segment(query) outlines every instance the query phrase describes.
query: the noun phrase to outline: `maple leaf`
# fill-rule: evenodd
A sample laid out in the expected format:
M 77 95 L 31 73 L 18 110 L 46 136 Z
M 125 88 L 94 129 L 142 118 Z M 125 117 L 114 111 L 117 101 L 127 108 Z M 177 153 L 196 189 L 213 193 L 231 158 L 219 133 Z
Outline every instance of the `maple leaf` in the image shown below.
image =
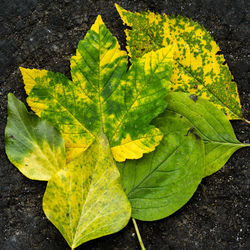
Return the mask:
M 128 44 L 127 49 L 133 61 L 150 51 L 154 51 L 160 48 L 167 46 L 172 43 L 176 43 L 178 48 L 174 54 L 173 73 L 171 79 L 171 91 L 179 91 L 188 92 L 199 96 L 210 101 L 227 115 L 231 119 L 242 119 L 246 121 L 242 116 L 240 101 L 236 84 L 225 61 L 224 56 L 219 54 L 220 49 L 209 33 L 206 29 L 194 21 L 185 17 L 179 16 L 170 16 L 157 14 L 150 12 L 138 13 L 134 13 L 127 11 L 116 4 L 116 7 L 124 23 L 133 29 L 125 29 Z
M 152 152 L 162 139 L 162 133 L 154 126 L 150 124 L 151 120 L 163 111 L 166 106 L 165 97 L 169 88 L 169 81 L 172 71 L 172 61 L 174 46 L 170 45 L 155 52 L 151 52 L 134 61 L 131 67 L 127 69 L 127 53 L 121 50 L 117 40 L 106 27 L 99 15 L 94 24 L 83 40 L 79 42 L 76 55 L 71 58 L 71 68 L 72 82 L 62 74 L 43 70 L 20 68 L 22 73 L 26 91 L 28 95 L 27 101 L 31 108 L 41 117 L 46 119 L 56 126 L 65 138 L 67 158 L 68 162 L 85 150 L 92 142 L 100 130 L 107 135 L 115 160 L 120 161 L 127 159 L 136 159 L 142 157 L 143 153 Z

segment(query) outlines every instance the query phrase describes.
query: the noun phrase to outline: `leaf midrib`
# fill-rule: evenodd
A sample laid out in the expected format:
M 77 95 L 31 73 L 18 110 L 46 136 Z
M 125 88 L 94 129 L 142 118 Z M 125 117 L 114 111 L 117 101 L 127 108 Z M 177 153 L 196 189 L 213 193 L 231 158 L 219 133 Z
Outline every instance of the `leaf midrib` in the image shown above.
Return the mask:
M 125 118 L 131 110 L 131 108 L 138 99 L 138 98 L 141 94 L 141 93 L 144 89 L 144 85 L 145 87 L 148 83 L 148 81 L 145 81 L 145 83 L 142 87 L 141 89 L 137 94 L 135 98 L 131 103 L 131 104 L 127 109 L 125 113 L 121 119 L 114 132 L 110 140 L 110 144 L 112 145 L 113 139 L 117 133 L 123 122 Z M 166 56 L 167 58 L 168 52 L 160 61 L 154 69 L 152 72 L 152 67 L 150 67 L 151 73 L 156 71 L 159 66 L 160 63 L 165 60 Z M 144 80 L 146 76 L 144 73 Z M 137 66 L 136 68 L 136 72 L 137 72 Z M 135 81 L 136 83 L 136 78 L 134 79 Z M 127 75 L 129 72 L 128 70 L 128 72 Z M 136 73 L 134 74 L 136 75 Z
M 184 70 L 186 72 L 195 80 L 205 88 L 210 94 L 216 98 L 222 107 L 225 107 L 236 116 L 240 119 L 242 119 L 242 117 L 241 117 L 234 112 L 234 111 L 221 101 L 221 99 L 216 95 L 215 94 L 215 93 L 210 90 L 201 79 L 196 78 L 187 68 L 188 67 L 186 67 L 179 62 L 179 60 L 176 60 L 176 61 Z M 232 80 L 231 81 L 232 83 Z
M 99 164 L 99 163 L 98 159 L 95 164 L 94 169 L 92 171 L 92 176 L 93 176 L 89 185 L 88 193 L 83 205 L 82 209 L 81 214 L 79 217 L 77 227 L 75 231 L 74 237 L 72 243 L 76 243 L 78 240 L 80 234 L 93 222 L 92 220 L 89 224 L 85 225 L 84 229 L 82 229 L 80 233 L 78 232 L 80 225 L 80 221 L 83 216 L 84 213 L 86 213 L 85 208 L 85 207 L 88 202 L 88 200 L 90 196 L 90 194 L 93 189 L 93 182 L 96 181 L 94 177 L 96 172 L 96 169 Z M 95 184 L 95 185 L 104 177 L 106 173 L 109 169 L 109 167 L 105 169 L 101 176 L 100 176 Z M 100 194 L 102 194 L 107 191 L 105 190 L 102 191 L 104 192 Z M 98 213 L 95 218 L 98 217 L 99 213 Z M 113 180 L 110 184 L 114 181 L 116 180 Z M 82 189 L 83 191 L 83 188 Z
M 98 40 L 99 44 L 98 55 L 99 58 L 98 63 L 98 101 L 100 113 L 101 128 L 103 133 L 105 133 L 104 128 L 103 119 L 102 110 L 102 106 L 100 94 L 101 93 L 100 84 L 100 76 L 101 68 L 100 70 L 101 64 L 101 57 L 100 52 L 101 48 L 100 33 L 101 35 L 100 30 L 100 25 L 99 27 L 99 33 Z M 106 33 L 104 37 L 106 36 L 107 32 Z
M 206 137 L 207 139 L 202 138 L 203 141 L 214 143 L 221 144 L 229 145 L 233 145 L 237 146 L 236 145 L 240 146 L 241 145 L 243 147 L 247 145 L 250 145 L 250 144 L 243 144 L 239 142 L 239 143 L 218 141 L 213 140 L 208 137 L 201 132 L 197 127 L 197 126 L 192 123 L 189 118 L 187 118 L 184 114 L 180 113 L 177 112 L 168 108 L 166 109 L 174 113 L 182 116 L 186 118 L 194 128 L 198 130 L 202 136 Z M 210 126 L 212 127 L 211 124 Z
M 181 147 L 181 142 L 170 154 L 159 163 L 157 167 L 150 171 L 140 182 L 131 189 L 127 195 L 128 197 L 140 186 L 149 178 L 150 178 L 150 177 L 162 164 L 170 157 Z M 153 154 L 152 159 L 154 156 L 156 151 L 154 151 Z M 150 167 L 151 169 L 152 161 L 151 163 Z

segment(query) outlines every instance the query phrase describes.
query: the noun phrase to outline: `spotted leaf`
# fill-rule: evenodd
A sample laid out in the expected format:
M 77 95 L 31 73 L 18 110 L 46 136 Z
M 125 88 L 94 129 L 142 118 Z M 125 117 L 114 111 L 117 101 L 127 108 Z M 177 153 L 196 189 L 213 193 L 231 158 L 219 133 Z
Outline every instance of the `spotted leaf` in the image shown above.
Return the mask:
M 65 166 L 66 162 L 64 142 L 63 138 L 57 130 L 45 120 L 42 120 L 37 116 L 28 112 L 24 104 L 20 101 L 11 93 L 8 96 L 8 118 L 5 133 L 6 153 L 10 161 L 27 177 L 31 179 L 44 181 L 49 180 L 52 175 Z
M 225 61 L 224 56 L 219 54 L 220 50 L 219 47 L 206 29 L 194 21 L 185 17 L 177 16 L 178 17 L 156 14 L 151 12 L 139 13 L 134 13 L 127 11 L 117 5 L 115 5 L 124 23 L 133 29 L 125 29 L 127 40 L 127 49 L 133 61 L 147 53 L 169 45 L 173 42 L 177 44 L 178 49 L 174 55 L 173 72 L 171 79 L 171 90 L 178 91 L 188 92 L 202 97 L 210 101 L 227 115 L 231 119 L 243 119 L 241 109 L 240 101 L 236 84 Z
M 48 183 L 43 200 L 43 208 L 45 213 L 48 218 L 59 230 L 69 245 L 72 249 L 87 241 L 116 232 L 125 227 L 131 215 L 131 207 L 120 183 L 120 174 L 114 162 L 107 139 L 104 135 L 100 135 L 97 139 L 90 147 L 77 158 L 72 161 L 63 169 L 54 175 Z
M 29 96 L 26 101 L 38 115 L 48 120 L 58 128 L 64 137 L 67 151 L 67 160 L 70 161 L 86 149 L 94 139 L 97 133 L 101 130 L 107 135 L 114 158 L 118 161 L 141 158 L 143 153 L 152 152 L 162 139 L 162 134 L 157 128 L 150 124 L 151 120 L 164 110 L 166 106 L 165 98 L 170 85 L 169 80 L 171 76 L 174 46 L 170 45 L 155 52 L 150 52 L 133 62 L 132 66 L 128 69 L 126 52 L 121 50 L 117 40 L 106 27 L 99 15 L 96 21 L 83 40 L 79 42 L 76 55 L 71 58 L 71 69 L 72 81 L 59 73 L 55 74 L 45 70 L 27 69 L 21 68 L 26 91 Z

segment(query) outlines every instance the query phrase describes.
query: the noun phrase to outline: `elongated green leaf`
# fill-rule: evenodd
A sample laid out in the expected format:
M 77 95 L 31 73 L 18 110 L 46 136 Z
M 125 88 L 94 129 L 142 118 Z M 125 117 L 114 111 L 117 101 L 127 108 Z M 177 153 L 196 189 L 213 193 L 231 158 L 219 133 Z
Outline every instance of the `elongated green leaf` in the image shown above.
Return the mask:
M 127 49 L 132 59 L 132 61 L 150 51 L 153 51 L 175 42 L 178 47 L 174 56 L 173 70 L 173 74 L 171 78 L 171 89 L 174 91 L 183 91 L 198 95 L 210 101 L 225 113 L 231 119 L 242 119 L 241 106 L 236 84 L 233 79 L 228 67 L 225 63 L 224 55 L 216 54 L 220 51 L 219 47 L 208 32 L 202 26 L 190 19 L 180 16 L 177 17 L 157 14 L 151 12 L 141 13 L 134 13 L 127 11 L 117 5 L 115 5 L 124 23 L 133 28 L 125 31 L 127 38 Z
M 172 69 L 173 45 L 161 49 L 156 52 L 150 52 L 134 62 L 132 66 L 127 70 L 127 53 L 121 50 L 116 39 L 105 26 L 100 15 L 83 40 L 79 42 L 76 54 L 71 60 L 71 68 L 72 82 L 63 75 L 43 70 L 27 69 L 21 68 L 27 94 L 29 95 L 27 102 L 38 115 L 47 119 L 59 129 L 65 138 L 68 162 L 73 159 L 90 145 L 97 133 L 101 130 L 107 135 L 114 158 L 118 161 L 123 161 L 127 158 L 132 159 L 140 158 L 145 153 L 153 151 L 162 138 L 162 134 L 159 130 L 148 123 L 166 108 L 165 97 L 169 88 L 169 80 L 171 76 Z
M 49 180 L 52 175 L 65 166 L 66 162 L 64 140 L 58 131 L 45 121 L 41 119 L 34 114 L 29 113 L 23 103 L 17 99 L 11 92 L 8 96 L 8 116 L 7 125 L 5 131 L 6 153 L 10 161 L 28 178 L 36 180 Z
M 148 221 L 157 220 L 168 216 L 182 207 L 192 196 L 200 182 L 203 176 L 204 168 L 204 146 L 203 141 L 191 134 L 186 135 L 186 130 L 176 130 L 170 133 L 164 128 L 164 123 L 168 121 L 164 117 L 158 118 L 156 124 L 162 129 L 165 135 L 161 143 L 154 152 L 146 155 L 141 159 L 126 162 L 118 165 L 120 171 L 123 184 L 126 193 L 132 205 L 132 217 L 141 220 Z
M 131 206 L 124 192 L 120 183 L 120 175 L 112 157 L 108 142 L 105 136 L 101 135 L 91 146 L 76 159 L 70 162 L 65 169 L 61 170 L 51 178 L 46 189 L 43 201 L 43 208 L 46 215 L 51 222 L 57 227 L 71 247 L 74 248 L 87 241 L 119 231 L 126 225 L 131 215 Z
M 164 126 L 170 131 L 175 131 L 176 127 L 187 130 L 191 127 L 190 132 L 196 134 L 201 137 L 205 144 L 205 171 L 204 176 L 210 175 L 222 168 L 230 157 L 237 149 L 248 146 L 250 144 L 243 144 L 238 141 L 235 135 L 231 124 L 226 116 L 209 102 L 199 97 L 179 92 L 172 92 L 167 97 L 168 107 L 164 114 L 169 122 L 165 123 Z

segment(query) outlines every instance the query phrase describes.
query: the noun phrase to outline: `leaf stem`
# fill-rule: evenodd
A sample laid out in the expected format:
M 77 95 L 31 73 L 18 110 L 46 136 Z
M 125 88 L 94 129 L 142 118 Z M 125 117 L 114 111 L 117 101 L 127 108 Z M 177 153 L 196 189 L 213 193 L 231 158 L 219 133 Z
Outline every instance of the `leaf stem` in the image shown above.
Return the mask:
M 247 120 L 243 118 L 243 122 L 244 121 L 249 124 L 250 124 L 250 121 Z
M 135 219 L 133 217 L 132 219 L 134 226 L 137 236 L 138 240 L 142 250 L 146 250 L 141 237 L 137 224 Z

